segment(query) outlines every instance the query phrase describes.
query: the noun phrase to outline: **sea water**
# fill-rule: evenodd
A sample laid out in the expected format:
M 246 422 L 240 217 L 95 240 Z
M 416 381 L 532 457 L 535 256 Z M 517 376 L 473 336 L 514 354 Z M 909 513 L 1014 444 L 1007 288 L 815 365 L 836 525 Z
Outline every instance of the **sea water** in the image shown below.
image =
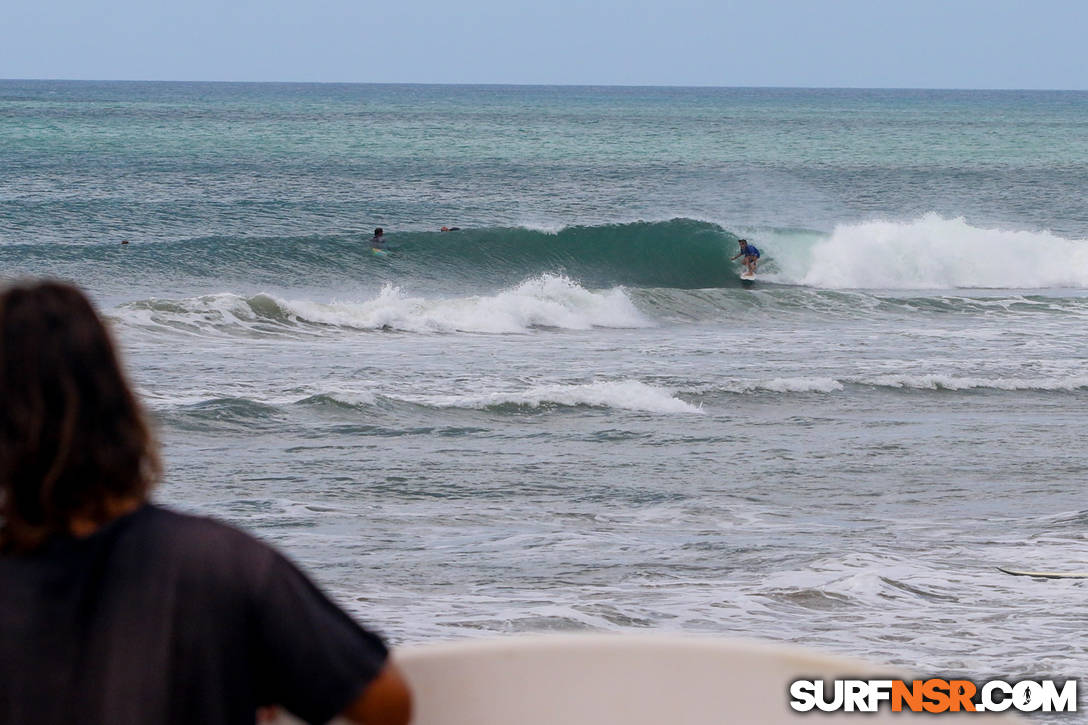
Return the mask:
M 0 275 L 54 275 L 82 284 L 107 314 L 164 445 L 167 471 L 158 499 L 240 525 L 288 551 L 343 605 L 397 643 L 539 631 L 662 631 L 754 636 L 809 645 L 931 673 L 1005 678 L 1082 675 L 1088 667 L 1085 609 L 1088 580 L 1042 580 L 1004 575 L 995 567 L 1088 572 L 1088 444 L 1088 93 L 1036 92 L 122 83 L 0 81 Z M 764 252 L 754 286 L 738 280 L 737 238 L 748 238 Z M 386 229 L 388 257 L 371 255 L 368 238 L 377 225 Z

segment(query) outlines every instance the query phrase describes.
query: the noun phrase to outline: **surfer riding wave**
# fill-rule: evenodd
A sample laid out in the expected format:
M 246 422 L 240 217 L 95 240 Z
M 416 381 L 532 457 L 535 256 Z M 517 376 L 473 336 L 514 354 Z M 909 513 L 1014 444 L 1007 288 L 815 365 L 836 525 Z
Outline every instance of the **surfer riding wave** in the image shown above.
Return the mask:
M 738 242 L 741 250 L 738 254 L 731 258 L 731 261 L 743 257 L 748 274 L 755 276 L 759 258 L 761 254 L 758 248 L 753 245 L 748 243 L 745 239 L 739 239 Z

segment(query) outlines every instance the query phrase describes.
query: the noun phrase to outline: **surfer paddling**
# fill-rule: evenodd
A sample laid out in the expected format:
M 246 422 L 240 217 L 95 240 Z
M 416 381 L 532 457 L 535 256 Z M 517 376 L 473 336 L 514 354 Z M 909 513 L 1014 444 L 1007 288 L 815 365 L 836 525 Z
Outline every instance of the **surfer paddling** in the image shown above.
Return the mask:
M 372 250 L 380 250 L 384 249 L 385 242 L 384 237 L 384 233 L 383 228 L 379 227 L 374 230 L 374 235 L 370 241 Z
M 760 251 L 754 245 L 750 244 L 744 239 L 739 239 L 740 252 L 730 259 L 731 261 L 743 257 L 745 265 L 749 274 L 755 276 L 758 261 L 761 255 Z

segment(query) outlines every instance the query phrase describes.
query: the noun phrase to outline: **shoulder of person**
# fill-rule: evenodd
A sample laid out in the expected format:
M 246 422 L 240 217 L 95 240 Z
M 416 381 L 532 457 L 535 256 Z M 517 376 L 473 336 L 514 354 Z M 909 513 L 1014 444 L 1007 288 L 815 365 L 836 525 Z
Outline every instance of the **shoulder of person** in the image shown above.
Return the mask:
M 273 546 L 234 526 L 210 517 L 180 512 L 154 504 L 149 504 L 142 513 L 144 531 L 141 535 L 149 546 L 167 555 L 178 566 L 206 575 L 218 574 L 226 579 L 237 576 L 250 581 L 261 578 L 266 570 L 277 560 L 284 558 Z

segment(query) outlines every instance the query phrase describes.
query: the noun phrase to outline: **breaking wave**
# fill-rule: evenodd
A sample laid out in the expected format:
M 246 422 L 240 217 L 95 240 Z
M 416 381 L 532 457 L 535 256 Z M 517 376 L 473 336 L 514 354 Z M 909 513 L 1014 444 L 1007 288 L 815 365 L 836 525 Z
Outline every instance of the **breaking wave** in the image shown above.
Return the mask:
M 471 332 L 480 333 L 525 333 L 537 328 L 583 330 L 598 327 L 629 328 L 645 327 L 653 325 L 635 306 L 622 288 L 591 292 L 563 276 L 542 275 L 496 294 L 455 298 L 426 298 L 409 296 L 388 283 L 375 298 L 361 301 L 336 301 L 284 300 L 264 293 L 248 297 L 227 293 L 177 300 L 145 300 L 121 305 L 114 314 L 126 324 L 144 328 L 169 328 L 179 332 L 198 334 L 302 334 L 329 327 L 362 330 L 392 330 L 421 333 Z
M 974 227 L 961 218 L 945 219 L 933 213 L 911 222 L 871 222 L 838 226 L 827 238 L 816 242 L 803 256 L 777 255 L 782 280 L 824 289 L 983 289 L 1035 289 L 1088 288 L 1088 240 L 1069 240 L 1045 231 L 1036 232 Z

